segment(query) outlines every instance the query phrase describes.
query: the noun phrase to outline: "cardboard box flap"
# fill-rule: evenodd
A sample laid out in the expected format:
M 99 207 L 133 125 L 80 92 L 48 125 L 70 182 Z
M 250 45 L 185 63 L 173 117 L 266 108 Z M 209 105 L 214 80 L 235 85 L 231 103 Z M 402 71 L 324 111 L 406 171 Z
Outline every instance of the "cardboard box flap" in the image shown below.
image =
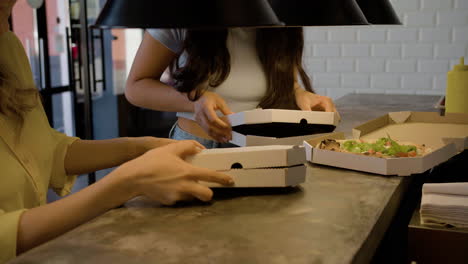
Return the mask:
M 454 124 L 464 124 L 464 125 L 468 124 L 468 114 L 460 113 L 446 113 L 445 115 L 441 115 L 437 112 L 411 112 L 410 121 L 413 122 L 434 123 L 438 123 L 445 124 L 443 123 Z
M 378 118 L 372 120 L 356 127 L 352 129 L 352 132 L 353 138 L 360 138 L 361 136 L 369 133 L 385 126 L 391 122 L 388 115 L 385 115 Z
M 418 144 L 424 144 L 433 148 L 439 148 L 448 143 L 455 143 L 459 152 L 468 147 L 466 141 L 468 137 L 468 114 L 449 114 L 442 116 L 435 112 L 394 112 L 370 121 L 353 129 L 353 138 L 376 139 L 389 135 L 393 139 L 404 142 L 412 142 Z
M 457 150 L 460 151 L 466 149 L 468 149 L 468 137 L 462 138 L 458 138 L 452 137 L 454 138 L 442 138 L 442 140 L 444 143 L 445 144 L 449 144 L 453 143 L 456 147 Z
M 420 159 L 421 163 L 421 168 L 422 166 L 421 172 L 427 171 L 428 170 L 446 161 L 457 154 L 457 148 L 455 144 L 448 144 L 441 148 L 435 150 L 426 158 L 424 158 Z
M 411 116 L 411 112 L 407 111 L 403 112 L 393 112 L 389 113 L 389 117 L 396 123 L 403 123 L 407 121 L 410 117 Z
M 251 142 L 255 142 L 259 143 L 254 146 L 272 145 L 274 144 L 264 144 L 264 142 L 270 142 L 277 138 L 271 137 L 251 136 L 247 136 L 239 133 L 235 131 L 232 131 L 232 138 L 229 143 L 232 143 L 238 146 L 253 146 Z
M 193 165 L 220 171 L 226 171 L 235 168 L 249 169 L 260 168 L 285 167 L 302 164 L 306 161 L 304 148 L 301 146 L 283 146 L 274 145 L 270 146 L 260 146 L 233 148 L 207 149 L 196 155 L 187 158 L 187 161 L 192 163 Z
M 251 135 L 245 135 L 232 131 L 232 140 L 230 140 L 230 143 L 243 147 L 246 146 L 254 146 L 277 145 L 302 145 L 304 140 L 306 140 L 319 135 L 324 135 L 322 134 L 318 134 L 301 136 L 281 138 L 270 137 L 266 137 Z

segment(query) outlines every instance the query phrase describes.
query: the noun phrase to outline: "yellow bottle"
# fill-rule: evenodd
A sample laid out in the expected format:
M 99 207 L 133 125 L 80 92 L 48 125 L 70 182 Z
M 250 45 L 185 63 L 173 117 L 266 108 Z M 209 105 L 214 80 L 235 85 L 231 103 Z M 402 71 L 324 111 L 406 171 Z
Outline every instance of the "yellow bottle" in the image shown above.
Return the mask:
M 460 65 L 455 65 L 452 71 L 449 71 L 447 75 L 447 83 L 445 105 L 445 112 L 450 113 L 468 113 L 468 65 L 464 65 L 464 56 L 460 60 Z

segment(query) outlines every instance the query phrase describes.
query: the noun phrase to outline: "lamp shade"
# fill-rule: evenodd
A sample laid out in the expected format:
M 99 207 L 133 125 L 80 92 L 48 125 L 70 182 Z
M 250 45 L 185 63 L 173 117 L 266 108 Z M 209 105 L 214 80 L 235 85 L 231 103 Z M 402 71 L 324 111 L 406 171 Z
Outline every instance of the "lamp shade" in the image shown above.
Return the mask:
M 355 0 L 302 0 L 268 0 L 279 19 L 287 26 L 323 26 L 356 25 L 367 25 L 369 24 Z
M 369 23 L 378 25 L 379 24 L 402 24 L 398 17 L 389 0 L 356 0 L 359 6 L 363 12 L 367 19 Z
M 107 0 L 93 27 L 106 28 L 205 28 L 230 27 L 272 26 L 281 24 L 267 0 Z

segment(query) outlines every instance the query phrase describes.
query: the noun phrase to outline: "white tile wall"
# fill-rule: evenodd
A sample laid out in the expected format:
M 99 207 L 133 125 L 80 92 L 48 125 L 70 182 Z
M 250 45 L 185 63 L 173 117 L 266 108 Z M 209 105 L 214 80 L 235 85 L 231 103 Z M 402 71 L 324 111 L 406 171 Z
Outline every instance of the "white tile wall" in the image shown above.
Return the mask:
M 421 8 L 424 9 L 436 10 L 447 9 L 445 10 L 449 9 L 450 10 L 453 6 L 453 0 L 442 0 L 444 1 L 436 0 L 422 0 L 421 3 Z
M 330 96 L 335 99 L 350 92 L 365 93 L 410 94 L 418 94 L 441 95 L 445 93 L 446 81 L 446 74 L 462 55 L 468 58 L 468 0 L 390 0 L 404 25 L 343 27 L 315 27 L 305 28 L 305 42 L 304 63 L 308 72 L 312 79 L 314 88 L 318 93 Z
M 358 72 L 367 73 L 375 73 L 384 72 L 385 70 L 385 61 L 384 59 L 376 58 L 360 58 L 358 59 L 357 60 L 357 70 Z

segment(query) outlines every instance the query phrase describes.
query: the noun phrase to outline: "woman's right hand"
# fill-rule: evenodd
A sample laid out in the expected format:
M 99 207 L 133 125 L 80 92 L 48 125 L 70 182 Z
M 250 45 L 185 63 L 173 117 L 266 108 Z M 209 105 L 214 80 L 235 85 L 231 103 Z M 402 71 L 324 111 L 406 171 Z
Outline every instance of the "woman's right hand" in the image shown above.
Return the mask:
M 184 161 L 185 157 L 199 153 L 204 147 L 196 141 L 190 140 L 186 140 L 170 144 L 150 150 L 138 158 L 128 162 L 121 166 L 127 173 L 132 175 L 131 184 L 137 195 L 144 195 L 165 205 L 171 205 L 178 201 L 196 198 L 203 201 L 207 201 L 211 200 L 213 193 L 211 189 L 199 183 L 199 181 L 218 183 L 224 185 L 231 185 L 234 183 L 232 178 L 225 174 L 208 169 L 194 166 Z
M 232 130 L 230 125 L 226 117 L 219 117 L 216 112 L 218 110 L 225 115 L 233 114 L 222 97 L 217 94 L 213 92 L 206 91 L 198 100 L 194 102 L 194 113 L 195 119 L 199 125 L 203 128 L 208 135 L 212 137 L 216 141 L 225 143 L 232 139 Z

